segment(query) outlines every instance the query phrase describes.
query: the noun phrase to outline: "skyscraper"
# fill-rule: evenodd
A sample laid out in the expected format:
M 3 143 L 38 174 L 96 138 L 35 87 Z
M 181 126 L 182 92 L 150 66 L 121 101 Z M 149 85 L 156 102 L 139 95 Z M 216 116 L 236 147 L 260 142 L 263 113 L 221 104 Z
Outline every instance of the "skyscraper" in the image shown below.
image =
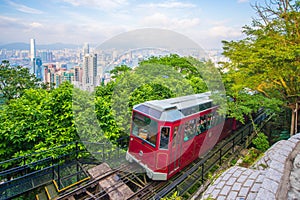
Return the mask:
M 37 57 L 36 59 L 35 57 L 35 76 L 42 81 L 44 80 L 44 74 L 43 74 L 44 72 L 42 68 L 43 68 L 42 66 L 42 62 L 41 58 Z
M 83 63 L 83 75 L 82 79 L 83 85 L 87 90 L 93 90 L 94 87 L 97 86 L 97 54 L 87 54 L 84 56 Z
M 84 43 L 83 50 L 83 56 L 87 56 L 85 55 L 89 54 L 89 44 L 88 43 Z
M 36 54 L 35 39 L 31 38 L 30 41 L 30 57 L 32 69 L 33 74 L 35 74 L 36 70 L 35 64 Z
M 32 62 L 35 57 L 36 59 L 36 50 L 35 43 L 35 39 L 31 38 L 30 41 L 30 58 Z
M 36 56 L 37 55 L 36 52 L 35 39 L 31 38 L 30 41 L 30 56 L 32 68 L 32 71 L 35 76 L 42 81 L 44 81 L 44 73 L 42 65 L 42 61 L 41 58 Z

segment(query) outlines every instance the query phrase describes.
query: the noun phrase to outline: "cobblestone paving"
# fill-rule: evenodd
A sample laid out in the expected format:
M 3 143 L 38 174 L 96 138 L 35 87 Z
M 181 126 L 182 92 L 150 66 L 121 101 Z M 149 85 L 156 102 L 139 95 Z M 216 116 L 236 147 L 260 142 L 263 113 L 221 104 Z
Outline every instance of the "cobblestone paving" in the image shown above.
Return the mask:
M 278 142 L 271 147 L 259 161 L 250 168 L 245 168 L 237 166 L 233 166 L 216 179 L 214 183 L 208 187 L 208 189 L 204 193 L 202 200 L 210 197 L 214 199 L 221 200 L 273 200 L 277 199 L 280 186 L 280 184 L 287 184 L 282 182 L 286 168 L 286 163 L 291 160 L 290 156 L 295 147 L 300 141 L 300 133 L 287 140 L 283 140 Z

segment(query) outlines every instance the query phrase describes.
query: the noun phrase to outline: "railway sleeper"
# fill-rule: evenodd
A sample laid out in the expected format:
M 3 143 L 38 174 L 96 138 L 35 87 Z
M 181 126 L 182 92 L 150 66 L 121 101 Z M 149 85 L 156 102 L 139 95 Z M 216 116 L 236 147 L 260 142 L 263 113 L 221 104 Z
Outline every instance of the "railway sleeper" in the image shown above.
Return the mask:
M 103 179 L 98 182 L 99 186 L 107 193 L 110 199 L 111 200 L 119 200 L 126 199 L 133 194 L 133 191 L 118 177 L 116 173 L 115 173 Z M 106 163 L 103 163 L 89 170 L 88 171 L 90 175 L 94 178 L 101 176 L 101 174 L 104 174 L 112 170 Z

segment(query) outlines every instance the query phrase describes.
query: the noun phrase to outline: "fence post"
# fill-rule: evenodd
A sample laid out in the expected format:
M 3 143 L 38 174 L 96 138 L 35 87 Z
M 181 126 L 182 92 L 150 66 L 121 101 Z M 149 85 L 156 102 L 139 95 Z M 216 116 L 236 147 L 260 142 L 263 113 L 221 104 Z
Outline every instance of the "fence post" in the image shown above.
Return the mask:
M 235 151 L 234 149 L 235 147 L 235 137 L 233 137 L 232 144 L 232 153 L 236 152 Z
M 119 147 L 115 147 L 117 148 L 117 159 L 121 158 L 120 157 L 120 148 Z
M 51 157 L 52 162 L 51 167 L 52 165 L 52 180 L 55 180 L 55 165 L 53 163 L 53 157 Z
M 102 145 L 102 162 L 105 162 L 105 143 L 102 143 L 103 147 Z
M 59 190 L 61 188 L 60 181 L 60 164 L 58 163 L 57 168 L 58 180 L 58 184 Z
M 204 182 L 204 163 L 202 163 L 201 166 L 202 167 L 201 172 L 201 179 L 203 185 Z
M 76 169 L 77 177 L 76 175 L 77 179 L 77 183 L 80 179 L 80 172 L 79 174 L 80 169 L 79 165 L 79 161 L 77 161 L 76 164 Z
M 76 150 L 75 148 L 76 152 L 76 156 L 75 154 L 77 160 L 78 158 L 79 153 L 78 146 L 78 141 L 75 142 L 76 146 Z
M 219 160 L 220 158 L 219 163 L 221 166 L 222 162 L 222 149 L 221 147 L 219 151 L 220 152 L 219 155 L 220 157 Z
M 240 143 L 242 143 L 244 138 L 244 130 L 241 130 L 242 136 L 241 134 L 241 139 Z

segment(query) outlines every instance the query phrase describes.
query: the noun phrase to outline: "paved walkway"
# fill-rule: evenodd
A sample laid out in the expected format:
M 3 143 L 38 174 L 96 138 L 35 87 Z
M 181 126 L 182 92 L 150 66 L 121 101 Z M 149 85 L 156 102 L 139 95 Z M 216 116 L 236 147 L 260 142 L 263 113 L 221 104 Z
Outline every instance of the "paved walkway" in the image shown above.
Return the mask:
M 232 167 L 226 171 L 211 184 L 204 193 L 202 200 L 210 197 L 217 200 L 273 200 L 278 199 L 280 200 L 287 199 L 300 199 L 300 193 L 293 194 L 293 198 L 289 194 L 289 198 L 288 197 L 288 192 L 290 189 L 290 172 L 292 171 L 293 161 L 296 156 L 300 151 L 300 133 L 295 135 L 288 140 L 283 140 L 276 143 L 266 152 L 263 157 L 250 168 L 245 168 L 237 166 Z

